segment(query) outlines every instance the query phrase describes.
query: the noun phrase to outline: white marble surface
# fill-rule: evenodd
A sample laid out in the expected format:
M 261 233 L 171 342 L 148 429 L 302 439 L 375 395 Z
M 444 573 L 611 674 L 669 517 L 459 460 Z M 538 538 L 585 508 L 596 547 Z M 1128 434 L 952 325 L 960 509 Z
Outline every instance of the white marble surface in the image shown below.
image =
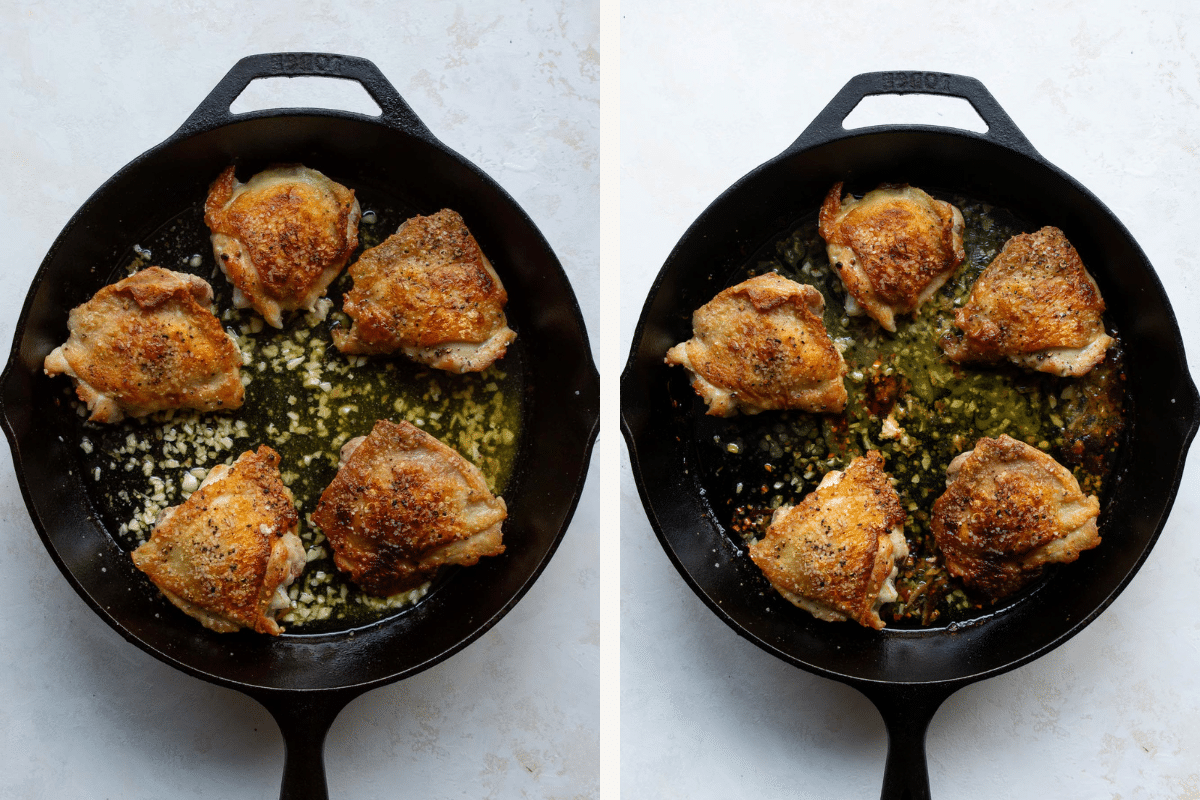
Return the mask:
M 599 175 L 599 18 L 595 3 L 423 2 L 227 2 L 166 4 L 141 0 L 123 4 L 5 2 L 0 6 L 0 157 L 5 179 L 0 195 L 0 234 L 6 253 L 0 264 L 0 341 L 10 342 L 27 285 L 65 221 L 110 174 L 172 133 L 240 56 L 256 52 L 303 50 L 348 53 L 372 59 L 438 138 L 482 167 L 514 196 L 547 236 L 571 278 L 593 335 L 600 314 L 597 302 Z M 0 602 L 6 611 L 0 624 L 0 797 L 267 798 L 278 796 L 283 743 L 267 713 L 245 696 L 184 676 L 129 644 L 92 614 L 52 564 L 31 526 L 6 455 L 0 462 Z M 468 649 L 418 676 L 366 694 L 344 711 L 330 733 L 325 750 L 330 784 L 335 798 L 590 798 L 598 796 L 598 706 L 599 620 L 597 552 L 598 484 L 593 474 L 562 545 L 544 574 L 513 612 Z M 353 84 L 315 79 L 253 89 L 258 103 L 363 108 L 363 95 Z
M 1178 313 L 1193 371 L 1200 355 L 1200 319 L 1189 311 L 1200 303 L 1194 209 L 1200 160 L 1196 145 L 1200 118 L 1200 15 L 1185 3 L 1124 3 L 802 2 L 715 3 L 702 1 L 625 5 L 621 25 L 621 343 L 625 353 L 649 283 L 689 223 L 733 181 L 786 147 L 853 74 L 876 70 L 915 69 L 962 73 L 980 79 L 1042 155 L 1090 188 L 1125 223 L 1155 266 Z M 1073 640 L 1028 666 L 962 690 L 941 707 L 928 732 L 929 762 L 933 797 L 1200 798 L 1200 624 L 1188 595 L 1200 574 L 1198 463 L 1194 452 L 1171 518 L 1144 568 L 1111 608 Z M 623 450 L 621 484 L 622 786 L 625 797 L 704 799 L 738 797 L 860 798 L 878 796 L 887 741 L 881 719 L 867 701 L 849 688 L 788 666 L 735 635 L 702 604 L 670 565 L 645 519 Z M 917 103 L 885 105 L 879 122 L 958 122 L 953 107 Z

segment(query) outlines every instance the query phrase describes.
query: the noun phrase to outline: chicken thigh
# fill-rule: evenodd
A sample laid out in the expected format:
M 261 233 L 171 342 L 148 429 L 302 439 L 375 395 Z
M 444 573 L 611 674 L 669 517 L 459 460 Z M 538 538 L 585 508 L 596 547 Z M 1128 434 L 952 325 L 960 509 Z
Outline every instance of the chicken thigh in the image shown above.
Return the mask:
M 1014 236 L 973 284 L 967 304 L 955 312 L 955 325 L 963 331 L 961 336 L 948 335 L 939 343 L 950 359 L 959 362 L 992 362 L 1007 359 L 1021 366 L 1061 376 L 1082 376 L 1102 361 L 1113 339 L 1106 334 L 1102 317 L 1105 307 L 1098 286 L 1061 230 L 1048 226 L 1034 233 Z
M 285 589 L 302 573 L 306 562 L 304 546 L 297 535 L 299 521 L 290 491 L 282 483 L 278 469 L 279 457 L 270 447 L 260 446 L 257 452 L 246 451 L 230 466 L 214 467 L 199 488 L 182 504 L 162 511 L 149 540 L 132 552 L 133 561 L 173 604 L 215 632 L 231 632 L 244 627 L 276 636 L 282 631 L 275 618 L 279 612 L 292 606 Z
M 818 289 L 786 279 L 775 273 L 765 273 L 724 290 L 693 314 L 693 338 L 670 348 L 665 357 L 666 364 L 684 366 L 693 375 L 692 386 L 708 406 L 708 415 L 728 417 L 738 413 L 755 414 L 765 410 L 797 409 L 817 413 L 838 413 L 844 410 L 848 395 L 842 380 L 846 370 L 845 362 L 825 329 L 823 318 L 824 300 Z
M 947 491 L 933 504 L 932 530 L 949 572 L 962 580 L 967 587 L 993 600 L 1011 594 L 1038 576 L 1047 562 L 1074 562 L 1081 553 L 1100 544 L 1097 523 L 1099 499 L 1084 494 L 1072 473 L 1044 452 L 1003 434 L 997 439 L 981 438 L 974 449 L 958 455 L 947 468 Z
M 208 411 L 241 407 L 245 391 L 240 379 L 241 353 L 209 308 L 213 290 L 203 279 L 153 266 L 103 288 L 87 302 L 71 310 L 68 320 L 69 338 L 43 360 L 46 375 L 66 374 L 74 380 L 78 397 L 87 404 L 92 422 L 115 423 L 127 416 L 141 417 L 163 409 L 188 408 Z
M 843 183 L 839 182 L 829 192 L 820 210 L 819 231 L 826 242 L 829 260 L 840 276 L 848 292 L 847 311 L 853 314 L 863 310 L 890 332 L 896 331 L 895 316 L 912 312 L 934 295 L 966 257 L 962 241 L 964 222 L 961 212 L 952 204 L 934 199 L 921 189 L 905 185 L 883 184 L 857 201 L 852 195 L 841 196 Z
M 797 506 L 783 506 L 776 510 L 765 537 L 749 546 L 750 557 L 784 598 L 823 621 L 853 620 L 864 626 L 879 629 L 885 626 L 878 613 L 882 605 L 899 599 L 894 584 L 898 563 L 909 553 L 902 529 L 906 515 L 884 469 L 882 456 L 876 451 L 853 460 L 845 472 L 833 471 L 826 474 L 817 488 Z
M 282 312 L 297 309 L 311 309 L 344 267 L 357 246 L 360 208 L 353 191 L 332 181 L 318 171 L 299 165 L 282 165 L 257 173 L 245 184 L 238 182 L 232 165 L 211 184 L 205 207 L 205 221 L 212 233 L 212 242 L 217 262 L 234 287 L 234 305 L 255 308 L 272 327 L 282 328 Z
M 331 543 L 336 566 L 367 592 L 384 597 L 415 587 L 431 578 L 443 564 L 475 565 L 481 557 L 503 554 L 501 525 L 507 514 L 504 501 L 490 492 L 481 471 L 451 448 L 407 422 L 393 423 L 380 419 L 368 436 L 351 440 L 342 448 L 340 469 L 321 497 L 312 519 Z
M 350 330 L 334 329 L 335 347 L 346 354 L 384 354 L 399 351 L 418 362 L 456 373 L 482 371 L 503 356 L 516 335 L 508 326 L 503 311 L 508 298 L 501 281 L 459 214 L 445 208 L 433 215 L 411 217 L 386 241 L 364 252 L 349 269 L 355 285 L 344 297 L 344 311 L 354 320 Z

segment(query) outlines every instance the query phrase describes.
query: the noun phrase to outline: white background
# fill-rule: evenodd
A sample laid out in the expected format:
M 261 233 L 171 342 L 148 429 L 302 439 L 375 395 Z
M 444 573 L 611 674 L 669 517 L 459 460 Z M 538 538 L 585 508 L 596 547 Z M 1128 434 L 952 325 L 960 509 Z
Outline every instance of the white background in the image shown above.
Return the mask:
M 1157 270 L 1177 312 L 1192 365 L 1200 355 L 1195 208 L 1200 171 L 1200 17 L 1189 3 L 1157 3 L 781 2 L 729 3 L 684 1 L 623 5 L 621 24 L 621 338 L 623 359 L 650 282 L 690 222 L 733 181 L 787 147 L 853 74 L 879 70 L 926 70 L 966 74 L 981 80 L 1041 154 L 1093 191 L 1129 228 Z M 1192 595 L 1200 574 L 1199 497 L 1194 453 L 1170 520 L 1144 568 L 1111 608 L 1077 637 L 1029 666 L 958 692 L 936 714 L 927 739 L 934 798 L 1200 798 L 1200 622 Z M 868 702 L 849 688 L 788 666 L 735 635 L 702 604 L 670 565 L 645 518 L 622 447 L 621 516 L 621 781 L 625 798 L 866 798 L 879 796 L 886 742 L 882 720 Z M 963 123 L 962 109 L 904 98 L 883 99 L 864 122 Z
M 372 59 L 436 136 L 483 168 L 515 197 L 548 238 L 572 280 L 594 338 L 599 312 L 596 287 L 599 244 L 599 12 L 595 3 L 427 2 L 139 2 L 0 3 L 0 237 L 5 249 L 0 264 L 0 341 L 9 342 L 30 280 L 63 224 L 104 180 L 133 158 L 168 137 L 242 55 L 291 50 L 347 53 Z M 53 565 L 30 522 L 6 454 L 0 468 L 0 798 L 270 798 L 278 796 L 283 743 L 269 715 L 250 699 L 181 674 L 127 643 L 89 610 Z M 366 694 L 341 713 L 326 742 L 327 775 L 334 798 L 580 798 L 598 795 L 599 614 L 597 555 L 598 482 L 593 474 L 561 547 L 538 582 L 508 616 L 469 648 L 418 676 Z M 371 113 L 365 94 L 348 82 L 301 78 L 281 86 L 253 84 L 252 93 L 262 106 L 326 105 Z

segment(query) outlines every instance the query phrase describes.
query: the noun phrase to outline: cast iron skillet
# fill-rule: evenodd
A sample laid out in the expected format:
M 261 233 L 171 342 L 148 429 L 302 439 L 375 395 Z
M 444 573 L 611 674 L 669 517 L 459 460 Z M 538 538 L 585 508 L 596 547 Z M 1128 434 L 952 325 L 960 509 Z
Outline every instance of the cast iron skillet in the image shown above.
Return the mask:
M 1143 562 L 1164 525 L 1181 478 L 1186 450 L 1196 430 L 1200 400 L 1187 370 L 1182 342 L 1168 299 L 1147 258 L 1120 222 L 1083 186 L 1041 158 L 979 81 L 954 74 L 901 72 L 863 74 L 852 79 L 787 150 L 739 180 L 708 207 L 673 249 L 654 283 L 642 312 L 622 381 L 622 424 L 642 502 L 660 541 L 684 579 L 708 606 L 738 633 L 786 662 L 858 688 L 880 709 L 890 737 L 882 796 L 928 798 L 929 790 L 924 744 L 927 726 L 940 703 L 962 686 L 1021 666 L 1054 648 L 1083 628 L 1114 600 Z M 734 539 L 720 528 L 707 504 L 695 468 L 697 452 L 694 422 L 705 410 L 681 370 L 663 365 L 666 349 L 691 336 L 691 312 L 712 298 L 763 244 L 818 207 L 826 192 L 839 179 L 860 193 L 886 180 L 957 191 L 1010 209 L 1029 220 L 1062 228 L 1100 284 L 1111 318 L 1124 337 L 1133 429 L 1120 454 L 1117 478 L 1101 515 L 1102 545 L 1068 568 L 1053 572 L 1036 590 L 985 618 L 943 629 L 870 631 L 855 625 L 819 623 L 776 595 Z M 927 126 L 880 126 L 848 131 L 840 124 L 864 96 L 889 93 L 945 94 L 967 99 L 989 127 L 985 134 Z
M 282 797 L 327 797 L 322 754 L 326 732 L 340 710 L 362 692 L 417 673 L 452 655 L 491 628 L 532 585 L 557 547 L 578 502 L 598 424 L 598 381 L 580 311 L 560 263 L 532 221 L 491 178 L 434 138 L 371 61 L 346 56 L 304 53 L 256 55 L 241 59 L 175 134 L 122 169 L 94 193 L 58 236 L 36 275 L 18 323 L 10 359 L 0 381 L 3 417 L 25 503 L 51 556 L 84 600 L 126 639 L 165 662 L 195 676 L 246 693 L 269 709 L 283 732 L 287 749 Z M 42 373 L 43 357 L 65 338 L 67 311 L 99 289 L 118 255 L 182 211 L 204 200 L 209 182 L 234 160 L 246 165 L 299 160 L 357 189 L 371 188 L 376 196 L 397 197 L 426 214 L 446 206 L 459 210 L 502 275 L 511 299 L 506 312 L 525 349 L 524 429 L 513 478 L 505 492 L 510 515 L 505 525 L 506 554 L 456 574 L 409 611 L 349 634 L 263 636 L 213 634 L 182 614 L 162 613 L 146 592 L 128 590 L 147 583 L 103 526 L 79 469 L 77 441 L 59 439 L 64 412 L 54 409 L 64 385 Z M 358 81 L 383 111 L 380 117 L 313 109 L 230 114 L 229 106 L 253 78 L 318 74 Z

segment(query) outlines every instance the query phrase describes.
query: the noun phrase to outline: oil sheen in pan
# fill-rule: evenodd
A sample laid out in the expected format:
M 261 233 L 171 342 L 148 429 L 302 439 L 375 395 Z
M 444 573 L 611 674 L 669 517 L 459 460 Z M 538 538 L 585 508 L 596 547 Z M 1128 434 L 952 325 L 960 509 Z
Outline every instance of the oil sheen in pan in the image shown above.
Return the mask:
M 1065 379 L 1012 367 L 960 367 L 946 360 L 936 342 L 951 326 L 954 309 L 964 304 L 974 281 L 1012 235 L 1040 227 L 997 207 L 950 193 L 933 191 L 933 195 L 956 204 L 964 214 L 966 260 L 949 282 L 917 314 L 899 318 L 897 334 L 890 334 L 866 316 L 850 317 L 845 313 L 845 289 L 829 263 L 814 211 L 768 243 L 726 282 L 726 287 L 769 270 L 820 289 L 825 299 L 825 325 L 847 360 L 849 401 L 844 416 L 773 411 L 724 419 L 705 415 L 699 398 L 691 415 L 701 485 L 718 521 L 739 548 L 762 536 L 776 507 L 798 503 L 829 471 L 844 469 L 853 458 L 872 448 L 881 452 L 908 515 L 905 532 L 910 552 L 896 580 L 902 602 L 885 607 L 882 616 L 890 627 L 940 626 L 995 611 L 995 606 L 977 601 L 943 568 L 929 525 L 932 505 L 945 489 L 945 470 L 953 456 L 972 448 L 977 438 L 1005 433 L 1042 449 L 1073 470 L 1086 492 L 1100 495 L 1103 508 L 1124 431 L 1125 385 L 1120 337 L 1110 324 L 1107 331 L 1118 340 L 1104 363 L 1082 378 Z M 1103 547 L 1116 545 L 1100 519 Z
M 281 454 L 281 475 L 295 496 L 301 518 L 301 537 L 309 555 L 306 569 L 291 587 L 293 609 L 279 617 L 288 634 L 321 633 L 363 626 L 418 602 L 430 589 L 430 584 L 384 599 L 361 592 L 335 568 L 328 543 L 311 521 L 311 512 L 336 471 L 340 447 L 351 438 L 369 433 L 377 419 L 408 420 L 456 449 L 483 471 L 492 490 L 501 495 L 510 482 L 522 428 L 523 348 L 519 335 L 503 359 L 482 373 L 458 375 L 431 369 L 399 357 L 344 356 L 332 345 L 331 328 L 350 323 L 340 309 L 342 296 L 353 284 L 347 272 L 338 278 L 315 313 L 290 312 L 281 331 L 266 325 L 255 311 L 232 308 L 232 287 L 215 264 L 200 200 L 118 257 L 110 283 L 150 264 L 199 275 L 213 286 L 215 312 L 243 350 L 244 407 L 223 414 L 173 410 L 111 426 L 85 422 L 86 410 L 64 381 L 64 407 L 73 411 L 70 424 L 93 501 L 107 528 L 123 549 L 132 550 L 148 538 L 159 510 L 183 502 L 214 465 L 231 463 L 241 452 L 267 443 Z M 364 214 L 359 229 L 359 252 L 382 241 L 414 212 L 397 210 L 358 190 Z M 154 593 L 168 613 L 181 614 Z

